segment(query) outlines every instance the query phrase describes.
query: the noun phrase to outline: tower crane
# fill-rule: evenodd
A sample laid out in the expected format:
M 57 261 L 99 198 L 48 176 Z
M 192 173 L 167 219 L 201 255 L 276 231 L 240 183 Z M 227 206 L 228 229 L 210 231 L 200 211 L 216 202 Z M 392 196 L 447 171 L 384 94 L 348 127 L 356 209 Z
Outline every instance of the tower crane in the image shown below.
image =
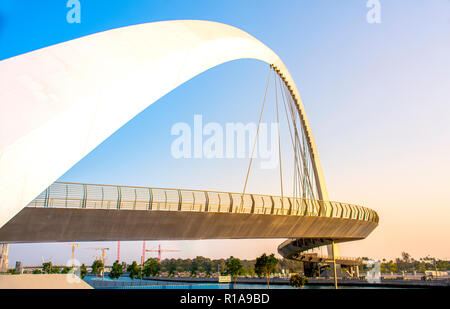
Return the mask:
M 120 262 L 120 241 L 118 241 L 117 244 L 117 260 L 119 264 Z
M 110 249 L 108 248 L 84 248 L 87 250 L 101 250 L 102 252 L 102 262 L 104 266 L 105 264 L 105 251 Z
M 173 250 L 167 249 L 163 250 L 162 251 L 161 246 L 159 243 L 157 250 L 153 250 L 149 249 L 144 251 L 149 252 L 158 252 L 158 263 L 162 262 L 161 261 L 161 256 L 162 252 L 179 252 L 182 250 Z
M 61 243 L 63 244 L 72 246 L 72 254 L 71 256 L 72 266 L 74 262 L 75 247 L 81 245 L 78 243 Z

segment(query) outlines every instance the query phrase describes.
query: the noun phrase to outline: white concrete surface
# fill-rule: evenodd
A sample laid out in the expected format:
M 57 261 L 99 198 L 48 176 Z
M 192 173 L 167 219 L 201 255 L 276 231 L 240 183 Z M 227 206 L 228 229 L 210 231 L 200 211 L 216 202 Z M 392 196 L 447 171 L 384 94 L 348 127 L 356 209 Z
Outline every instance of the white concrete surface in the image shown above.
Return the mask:
M 0 289 L 92 289 L 92 287 L 82 280 L 77 277 L 73 275 L 59 274 L 32 274 L 10 275 L 0 275 Z
M 268 47 L 250 35 L 234 27 L 210 21 L 183 20 L 148 23 L 110 30 L 58 44 L 4 60 L 0 62 L 0 228 L 39 194 L 109 136 L 151 104 L 186 81 L 207 70 L 225 62 L 245 58 L 257 59 L 275 66 L 284 77 L 300 109 L 307 133 L 320 199 L 328 200 L 324 179 L 312 134 L 300 97 L 293 80 L 280 58 Z

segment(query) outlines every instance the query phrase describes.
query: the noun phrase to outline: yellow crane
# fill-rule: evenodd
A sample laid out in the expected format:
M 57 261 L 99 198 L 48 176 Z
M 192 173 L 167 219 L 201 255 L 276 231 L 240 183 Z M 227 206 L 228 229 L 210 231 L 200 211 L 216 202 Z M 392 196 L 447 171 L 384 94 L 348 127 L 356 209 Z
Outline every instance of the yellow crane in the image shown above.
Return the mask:
M 102 278 L 104 275 L 105 259 L 105 251 L 110 249 L 108 248 L 84 248 L 87 250 L 101 250 L 102 252 L 102 258 L 103 270 L 101 272 Z
M 84 248 L 87 250 L 101 250 L 102 252 L 102 262 L 104 266 L 105 264 L 105 251 L 110 249 L 108 248 Z
M 72 252 L 71 259 L 73 265 L 74 261 L 75 247 L 76 247 L 80 245 L 79 243 L 61 243 L 63 244 L 72 246 Z

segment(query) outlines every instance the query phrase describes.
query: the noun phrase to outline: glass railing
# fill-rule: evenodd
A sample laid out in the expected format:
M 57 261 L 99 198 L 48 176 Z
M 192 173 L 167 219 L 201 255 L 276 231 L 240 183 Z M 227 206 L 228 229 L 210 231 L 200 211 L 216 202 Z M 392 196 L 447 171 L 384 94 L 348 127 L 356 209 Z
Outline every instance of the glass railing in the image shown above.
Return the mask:
M 375 222 L 378 223 L 378 216 L 376 212 L 366 207 L 344 203 L 300 198 L 274 196 L 255 194 L 247 194 L 213 191 L 190 190 L 123 186 L 75 183 L 61 182 L 55 182 L 28 205 L 28 207 L 60 208 L 135 210 L 186 211 L 200 212 L 237 213 L 282 215 L 303 216 L 322 216 L 337 218 Z

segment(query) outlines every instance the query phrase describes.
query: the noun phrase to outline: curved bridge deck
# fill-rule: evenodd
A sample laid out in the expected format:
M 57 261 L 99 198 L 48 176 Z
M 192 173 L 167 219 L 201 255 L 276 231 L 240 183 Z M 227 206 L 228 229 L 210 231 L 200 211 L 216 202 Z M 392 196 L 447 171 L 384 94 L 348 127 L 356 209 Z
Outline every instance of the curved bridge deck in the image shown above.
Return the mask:
M 298 254 L 295 258 L 291 257 L 289 258 L 304 262 L 329 264 L 333 263 L 333 256 L 326 255 L 322 255 L 315 253 L 304 253 L 300 254 Z M 336 263 L 340 265 L 351 266 L 356 266 L 361 264 L 363 259 L 359 258 L 347 257 L 337 256 L 339 257 L 335 257 L 335 259 Z
M 5 225 L 0 231 L 0 242 L 28 242 L 132 240 L 230 239 L 247 238 L 329 238 L 345 240 L 364 239 L 378 224 L 378 216 L 375 211 L 359 206 L 343 203 L 274 196 L 220 192 L 153 188 L 65 183 L 54 183 Z

